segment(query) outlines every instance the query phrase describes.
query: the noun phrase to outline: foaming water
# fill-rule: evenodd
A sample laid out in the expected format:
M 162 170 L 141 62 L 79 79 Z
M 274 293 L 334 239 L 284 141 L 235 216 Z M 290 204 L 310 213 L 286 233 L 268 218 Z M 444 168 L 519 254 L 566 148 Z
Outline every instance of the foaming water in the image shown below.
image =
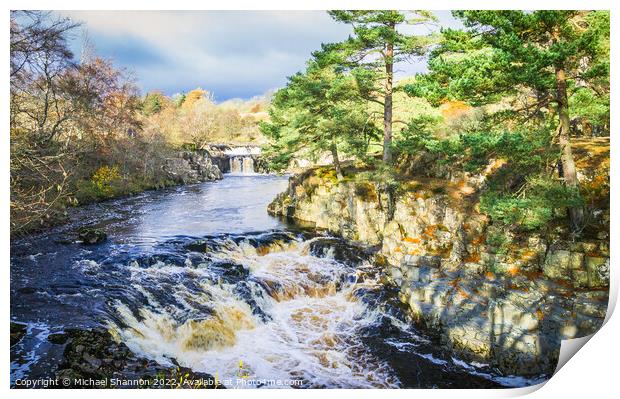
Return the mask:
M 223 282 L 203 271 L 199 291 L 182 290 L 176 294 L 185 298 L 184 302 L 201 303 L 213 310 L 211 314 L 201 319 L 184 319 L 185 309 L 170 308 L 155 312 L 148 308 L 161 309 L 160 303 L 149 303 L 150 307 L 140 308 L 138 318 L 121 302 L 114 304 L 121 323 L 109 325 L 131 349 L 161 362 L 169 362 L 173 358 L 181 365 L 216 375 L 223 380 L 235 381 L 234 385 L 254 387 L 247 380 L 297 381 L 304 387 L 349 387 L 353 388 L 396 387 L 399 383 L 387 364 L 373 357 L 358 336 L 359 329 L 377 324 L 379 313 L 372 310 L 355 295 L 355 290 L 372 282 L 357 283 L 356 269 L 332 259 L 312 256 L 309 246 L 321 238 L 305 241 L 287 241 L 276 240 L 264 245 L 253 246 L 248 240 L 237 241 L 222 239 L 218 249 L 208 255 L 212 262 L 234 262 L 248 268 L 248 277 L 243 282 L 249 289 L 246 297 L 260 312 L 238 297 L 235 289 L 240 282 Z M 133 274 L 131 278 L 139 283 L 148 274 L 171 274 L 184 272 L 177 267 L 164 266 Z M 209 268 L 205 263 L 196 269 Z
M 63 346 L 48 342 L 47 335 L 71 329 L 106 327 L 135 353 L 167 365 L 178 364 L 215 375 L 228 387 L 308 387 L 319 388 L 424 387 L 486 387 L 530 385 L 539 381 L 501 375 L 487 365 L 470 364 L 451 357 L 440 345 L 414 329 L 394 290 L 381 284 L 382 272 L 366 249 L 355 247 L 337 238 L 290 226 L 266 213 L 267 204 L 287 186 L 287 177 L 261 175 L 227 176 L 223 181 L 168 189 L 75 209 L 70 214 L 71 222 L 43 234 L 11 241 L 11 320 L 25 325 L 26 335 L 11 348 L 11 379 L 52 377 L 62 358 Z M 85 246 L 76 241 L 76 230 L 86 225 L 104 229 L 110 238 L 101 245 Z

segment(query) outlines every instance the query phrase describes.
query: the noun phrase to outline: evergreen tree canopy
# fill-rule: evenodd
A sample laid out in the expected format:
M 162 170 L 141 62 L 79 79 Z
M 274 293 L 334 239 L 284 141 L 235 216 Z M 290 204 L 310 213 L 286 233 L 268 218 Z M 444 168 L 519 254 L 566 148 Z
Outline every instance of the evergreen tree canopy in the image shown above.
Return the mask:
M 442 42 L 430 53 L 429 64 L 430 73 L 418 75 L 415 83 L 407 86 L 408 92 L 413 95 L 425 97 L 437 105 L 446 100 L 467 100 L 472 106 L 493 103 L 508 95 L 513 95 L 525 88 L 533 90 L 541 105 L 553 101 L 556 88 L 556 66 L 566 70 L 566 77 L 572 88 L 601 84 L 609 74 L 609 57 L 601 57 L 609 48 L 609 13 L 602 11 L 591 12 L 542 10 L 531 12 L 511 11 L 457 11 L 453 14 L 462 20 L 467 30 L 446 29 L 442 33 Z
M 328 12 L 335 20 L 352 25 L 354 34 L 345 41 L 336 46 L 345 54 L 345 61 L 344 66 L 356 70 L 354 74 L 364 81 L 362 95 L 369 100 L 380 104 L 384 107 L 383 118 L 383 160 L 387 163 L 392 162 L 392 128 L 394 64 L 414 56 L 422 56 L 433 41 L 433 35 L 421 36 L 403 34 L 398 28 L 402 24 L 417 25 L 432 22 L 437 19 L 431 12 L 419 10 L 405 13 L 393 10 L 337 10 Z
M 365 154 L 368 143 L 372 137 L 376 137 L 377 129 L 372 123 L 367 111 L 367 102 L 360 95 L 358 83 L 353 75 L 343 73 L 334 61 L 337 56 L 326 47 L 322 51 L 314 53 L 313 58 L 308 64 L 307 69 L 290 77 L 287 86 L 275 93 L 270 111 L 271 120 L 262 124 L 261 131 L 275 141 L 269 151 L 274 168 L 282 168 L 287 166 L 293 155 L 301 151 L 316 157 L 325 152 L 331 152 L 337 173 L 341 174 L 338 151 L 343 151 L 350 154 Z
M 570 129 L 569 96 L 580 88 L 600 91 L 609 73 L 609 57 L 604 57 L 608 34 L 608 12 L 598 11 L 540 10 L 531 12 L 511 10 L 503 11 L 486 11 L 455 11 L 454 15 L 463 20 L 466 30 L 444 30 L 442 43 L 432 51 L 429 61 L 429 73 L 417 76 L 416 82 L 405 87 L 409 94 L 424 97 L 436 105 L 448 100 L 466 100 L 472 105 L 480 105 L 498 102 L 502 99 L 524 94 L 529 98 L 521 109 L 512 107 L 507 114 L 541 115 L 557 125 L 555 136 L 560 150 L 559 175 L 569 187 L 577 188 L 579 184 L 570 142 Z M 575 231 L 583 227 L 583 210 L 576 207 L 568 209 Z

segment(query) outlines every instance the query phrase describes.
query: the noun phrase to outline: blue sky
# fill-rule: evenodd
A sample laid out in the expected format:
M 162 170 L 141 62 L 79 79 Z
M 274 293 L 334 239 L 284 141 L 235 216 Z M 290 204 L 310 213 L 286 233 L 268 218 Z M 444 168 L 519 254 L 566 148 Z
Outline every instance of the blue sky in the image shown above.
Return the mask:
M 321 43 L 345 40 L 351 31 L 347 25 L 335 22 L 323 11 L 63 11 L 58 13 L 83 23 L 82 28 L 99 55 L 113 59 L 116 65 L 131 70 L 143 93 L 153 90 L 160 90 L 169 95 L 199 87 L 212 92 L 218 101 L 234 98 L 249 98 L 283 86 L 287 77 L 302 69 L 313 50 L 320 48 Z M 425 61 L 400 66 L 398 74 L 402 76 L 425 70 Z M 459 26 L 448 11 L 437 11 L 442 26 Z M 79 56 L 84 36 L 83 32 L 72 39 L 72 49 Z M 418 27 L 417 32 L 429 31 L 427 27 Z

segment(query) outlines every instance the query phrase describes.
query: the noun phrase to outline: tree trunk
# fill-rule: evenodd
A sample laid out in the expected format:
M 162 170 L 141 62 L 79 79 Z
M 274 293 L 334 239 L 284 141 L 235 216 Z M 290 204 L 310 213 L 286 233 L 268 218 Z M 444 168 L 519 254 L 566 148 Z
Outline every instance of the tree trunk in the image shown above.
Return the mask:
M 334 169 L 335 169 L 338 180 L 342 180 L 343 176 L 340 162 L 339 160 L 337 148 L 335 144 L 334 143 L 331 147 L 331 151 L 333 160 Z
M 385 57 L 385 67 L 386 77 L 385 76 L 384 118 L 383 162 L 387 163 L 392 163 L 392 153 L 391 149 L 392 141 L 392 115 L 393 78 L 394 46 L 392 42 L 388 42 L 386 46 Z M 393 23 L 389 26 L 391 30 L 395 30 L 395 24 Z
M 579 184 L 577 173 L 570 142 L 570 123 L 567 90 L 567 85 L 564 67 L 562 64 L 558 64 L 555 69 L 556 79 L 556 95 L 557 109 L 559 120 L 559 143 L 561 150 L 561 158 L 562 176 L 567 186 L 578 188 Z M 577 230 L 583 227 L 583 221 L 584 217 L 583 208 L 578 207 L 568 209 L 570 219 L 572 224 L 573 230 Z

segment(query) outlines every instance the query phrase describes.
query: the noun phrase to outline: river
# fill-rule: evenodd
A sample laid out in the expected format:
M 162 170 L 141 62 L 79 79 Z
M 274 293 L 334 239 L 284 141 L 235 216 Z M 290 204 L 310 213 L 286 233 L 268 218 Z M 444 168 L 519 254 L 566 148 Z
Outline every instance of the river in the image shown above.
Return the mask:
M 166 365 L 177 362 L 196 371 L 207 372 L 223 380 L 242 376 L 244 381 L 263 381 L 246 387 L 276 387 L 263 382 L 280 380 L 284 386 L 312 388 L 490 387 L 527 385 L 531 382 L 518 377 L 502 376 L 486 365 L 466 363 L 454 357 L 426 335 L 414 328 L 392 292 L 381 285 L 381 270 L 342 240 L 286 223 L 266 214 L 267 204 L 287 187 L 287 178 L 279 175 L 228 175 L 221 181 L 148 192 L 132 197 L 72 209 L 69 224 L 11 242 L 11 321 L 27 324 L 27 335 L 11 348 L 11 379 L 51 377 L 62 355 L 62 346 L 48 343 L 47 335 L 69 328 L 106 327 L 135 353 Z M 104 229 L 109 239 L 101 245 L 87 246 L 74 240 L 74 232 L 85 225 Z

